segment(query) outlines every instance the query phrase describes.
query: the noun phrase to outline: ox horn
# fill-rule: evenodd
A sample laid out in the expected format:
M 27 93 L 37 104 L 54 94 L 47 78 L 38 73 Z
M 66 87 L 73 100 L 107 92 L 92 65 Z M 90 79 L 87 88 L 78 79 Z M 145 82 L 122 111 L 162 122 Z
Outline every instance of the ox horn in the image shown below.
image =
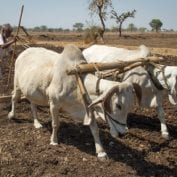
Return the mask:
M 91 103 L 88 107 L 89 108 L 91 108 L 97 104 L 102 102 L 104 105 L 105 107 L 105 103 L 110 102 L 107 100 L 111 100 L 110 99 L 114 93 L 120 92 L 119 91 L 119 86 L 117 85 L 115 86 L 110 89 L 109 89 L 101 95 Z

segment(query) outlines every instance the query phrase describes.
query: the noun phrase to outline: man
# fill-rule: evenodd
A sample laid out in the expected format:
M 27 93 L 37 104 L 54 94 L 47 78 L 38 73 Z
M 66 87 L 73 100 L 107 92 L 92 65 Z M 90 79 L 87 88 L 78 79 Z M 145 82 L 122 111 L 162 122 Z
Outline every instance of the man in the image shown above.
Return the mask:
M 2 27 L 0 37 L 0 55 L 2 58 L 3 53 L 2 55 L 3 51 L 4 53 L 3 49 L 7 49 L 10 45 L 16 42 L 17 38 L 17 37 L 14 38 L 10 41 L 8 41 L 9 36 L 10 37 L 13 30 L 13 29 L 10 24 L 6 24 L 2 25 Z
M 0 37 L 0 80 L 2 77 L 1 66 L 3 58 L 7 55 L 5 54 L 12 54 L 12 50 L 8 47 L 11 47 L 9 46 L 16 42 L 17 38 L 18 37 L 13 38 L 12 40 L 8 41 L 9 36 L 10 37 L 13 30 L 13 29 L 10 24 L 7 23 L 7 24 L 2 25 L 2 27 Z

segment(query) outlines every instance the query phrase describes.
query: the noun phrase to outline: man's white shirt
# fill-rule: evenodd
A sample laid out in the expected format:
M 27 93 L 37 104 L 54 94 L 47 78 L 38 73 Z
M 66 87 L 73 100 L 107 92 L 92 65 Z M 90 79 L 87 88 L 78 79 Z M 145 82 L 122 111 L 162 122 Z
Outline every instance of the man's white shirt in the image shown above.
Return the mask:
M 7 58 L 9 56 L 9 52 L 13 49 L 12 48 L 10 45 L 8 48 L 4 49 L 0 48 L 0 60 Z M 5 43 L 3 39 L 2 34 L 0 34 L 0 45 L 6 44 Z
M 3 52 L 4 52 L 2 48 L 0 48 L 0 59 L 1 61 L 4 55 Z M 3 45 L 4 43 L 1 33 L 0 35 L 0 45 Z M 0 81 L 2 79 L 2 75 L 1 66 L 0 67 Z M 1 64 L 1 63 L 0 62 L 0 64 Z
M 4 58 L 6 51 L 5 49 L 0 48 L 0 60 L 2 60 Z M 4 44 L 4 40 L 3 39 L 2 34 L 0 34 L 0 45 L 3 45 Z

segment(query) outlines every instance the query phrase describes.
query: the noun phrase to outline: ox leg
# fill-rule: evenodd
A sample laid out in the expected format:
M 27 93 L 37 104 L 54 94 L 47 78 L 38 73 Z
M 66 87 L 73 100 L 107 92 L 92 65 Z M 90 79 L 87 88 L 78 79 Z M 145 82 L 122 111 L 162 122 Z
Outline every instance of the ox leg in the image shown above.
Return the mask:
M 38 120 L 37 112 L 36 105 L 32 103 L 31 104 L 31 109 L 34 120 L 34 127 L 37 128 L 42 128 L 42 126 Z
M 11 101 L 12 101 L 12 105 L 11 110 L 8 115 L 8 118 L 11 119 L 15 117 L 15 109 L 17 101 L 20 99 L 21 95 L 21 91 L 19 90 L 14 90 L 14 93 L 13 93 Z
M 107 154 L 103 148 L 102 144 L 100 140 L 99 134 L 99 130 L 96 122 L 95 119 L 92 119 L 92 121 L 90 125 L 89 126 L 92 134 L 94 138 L 95 145 L 97 156 L 100 160 L 106 160 L 108 158 Z
M 58 143 L 58 138 L 57 136 L 59 124 L 58 115 L 58 107 L 52 103 L 50 103 L 50 111 L 52 118 L 52 132 L 50 144 L 53 145 L 57 145 Z
M 162 107 L 158 107 L 156 108 L 158 113 L 158 117 L 160 121 L 161 125 L 161 133 L 163 138 L 168 139 L 169 139 L 169 134 L 165 119 L 165 115 L 164 110 Z

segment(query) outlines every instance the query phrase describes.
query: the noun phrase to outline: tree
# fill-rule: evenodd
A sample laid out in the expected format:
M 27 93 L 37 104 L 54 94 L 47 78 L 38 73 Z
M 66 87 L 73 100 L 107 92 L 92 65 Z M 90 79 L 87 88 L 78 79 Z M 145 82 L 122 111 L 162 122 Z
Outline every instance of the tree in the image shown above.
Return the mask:
M 107 15 L 107 11 L 108 7 L 110 7 L 112 4 L 112 0 L 89 0 L 89 9 L 91 13 L 91 15 L 96 14 L 98 15 L 101 22 L 102 28 L 103 29 L 99 32 L 101 33 L 99 34 L 103 42 L 104 42 L 104 38 L 103 38 L 105 30 L 105 23 Z
M 141 27 L 138 29 L 140 32 L 144 32 L 148 29 L 144 27 Z
M 82 23 L 75 23 L 73 26 L 74 29 L 76 29 L 76 31 L 81 32 L 83 30 L 84 24 Z
M 112 6 L 111 14 L 111 18 L 116 20 L 116 22 L 118 25 L 119 36 L 121 37 L 122 29 L 122 25 L 125 20 L 129 17 L 133 17 L 134 18 L 136 10 L 134 10 L 130 12 L 130 11 L 123 13 L 119 15 L 117 13 Z
M 40 31 L 40 27 L 37 26 L 32 29 L 35 31 Z
M 136 26 L 132 23 L 131 22 L 128 26 L 127 30 L 131 32 L 136 31 L 137 31 L 137 30 Z
M 85 44 L 92 43 L 93 44 L 97 43 L 98 34 L 98 30 L 99 28 L 95 26 L 91 26 L 93 27 L 90 27 L 86 29 L 85 30 L 83 35 L 83 39 Z
M 40 25 L 40 30 L 43 31 L 47 31 L 48 29 L 46 25 L 42 25 L 41 27 Z
M 152 19 L 152 21 L 148 24 L 151 26 L 152 30 L 155 30 L 157 32 L 160 30 L 163 24 L 159 19 Z

